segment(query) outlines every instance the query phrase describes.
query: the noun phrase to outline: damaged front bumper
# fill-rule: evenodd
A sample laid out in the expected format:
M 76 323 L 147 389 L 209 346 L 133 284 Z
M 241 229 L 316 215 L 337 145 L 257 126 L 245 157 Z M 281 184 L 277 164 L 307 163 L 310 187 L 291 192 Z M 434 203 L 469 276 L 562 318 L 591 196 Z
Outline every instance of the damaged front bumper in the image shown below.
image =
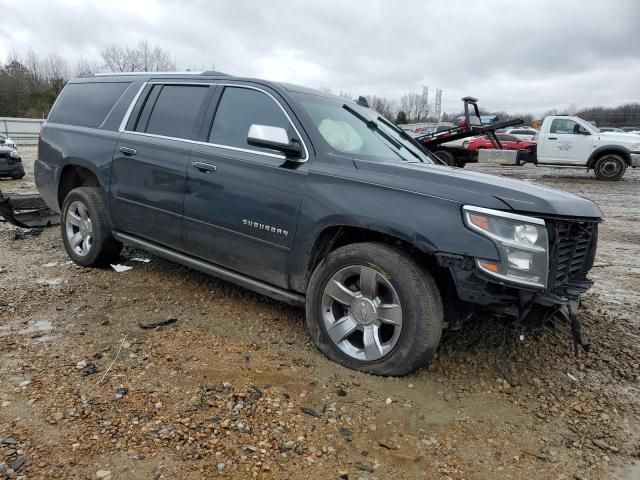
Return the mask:
M 582 294 L 591 288 L 593 282 L 584 275 L 557 286 L 550 290 L 531 290 L 498 284 L 486 278 L 476 269 L 450 268 L 453 278 L 459 303 L 456 308 L 457 315 L 449 317 L 449 329 L 459 329 L 467 321 L 484 316 L 498 317 L 504 320 L 528 325 L 543 326 L 549 322 L 566 321 L 571 325 L 573 339 L 576 352 L 579 346 L 587 352 L 589 346 L 582 341 L 580 325 L 576 316 Z

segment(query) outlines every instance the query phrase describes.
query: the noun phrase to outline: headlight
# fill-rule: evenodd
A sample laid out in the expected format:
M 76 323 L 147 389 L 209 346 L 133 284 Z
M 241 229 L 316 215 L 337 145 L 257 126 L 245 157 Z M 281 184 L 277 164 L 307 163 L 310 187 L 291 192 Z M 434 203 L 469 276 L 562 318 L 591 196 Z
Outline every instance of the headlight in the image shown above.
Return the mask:
M 9 154 L 10 157 L 13 158 L 18 158 L 19 156 L 19 154 L 17 150 L 12 150 Z
M 547 283 L 548 269 L 548 240 L 547 231 L 544 220 L 536 218 L 473 206 L 463 206 L 463 217 L 466 226 L 492 240 L 498 249 L 500 256 L 500 260 L 476 259 L 476 265 L 483 271 L 492 276 L 506 281 L 538 288 L 545 288 Z

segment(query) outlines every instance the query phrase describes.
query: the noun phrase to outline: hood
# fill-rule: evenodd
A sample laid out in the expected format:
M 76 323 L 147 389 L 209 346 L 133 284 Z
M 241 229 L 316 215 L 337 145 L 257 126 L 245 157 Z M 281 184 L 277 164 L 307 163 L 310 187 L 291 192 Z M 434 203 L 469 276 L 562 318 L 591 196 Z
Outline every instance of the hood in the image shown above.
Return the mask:
M 597 134 L 602 140 L 612 141 L 624 144 L 640 144 L 640 134 L 633 133 L 611 132 L 601 132 Z
M 492 197 L 499 200 L 507 207 L 515 211 L 537 215 L 547 215 L 567 217 L 602 218 L 603 214 L 597 205 L 588 199 L 553 188 L 541 186 L 527 182 L 456 168 L 432 164 L 388 162 L 372 162 L 355 160 L 357 168 L 374 173 L 392 175 L 394 186 L 463 203 L 472 203 L 476 206 L 491 208 L 496 208 L 495 203 L 487 204 L 486 197 Z M 381 182 L 383 178 L 376 178 L 375 182 Z

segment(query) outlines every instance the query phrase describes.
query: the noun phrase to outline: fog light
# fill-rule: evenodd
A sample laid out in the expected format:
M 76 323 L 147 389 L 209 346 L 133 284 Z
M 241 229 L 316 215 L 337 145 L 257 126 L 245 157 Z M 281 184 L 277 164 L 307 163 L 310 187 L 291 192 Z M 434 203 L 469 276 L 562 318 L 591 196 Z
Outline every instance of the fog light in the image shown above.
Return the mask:
M 523 271 L 529 271 L 531 268 L 533 260 L 532 254 L 526 252 L 520 251 L 514 250 L 516 251 L 511 251 L 507 254 L 507 258 L 509 266 L 516 269 Z

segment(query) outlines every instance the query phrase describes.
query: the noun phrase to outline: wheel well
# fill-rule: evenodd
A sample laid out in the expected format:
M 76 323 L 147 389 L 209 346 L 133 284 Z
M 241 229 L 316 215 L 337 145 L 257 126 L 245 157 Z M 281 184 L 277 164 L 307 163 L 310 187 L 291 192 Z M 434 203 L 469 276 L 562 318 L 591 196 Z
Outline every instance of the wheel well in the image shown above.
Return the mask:
M 626 162 L 629 167 L 630 163 L 630 157 L 628 153 L 622 150 L 618 149 L 606 149 L 599 151 L 595 152 L 590 162 L 589 163 L 588 168 L 594 168 L 595 164 L 598 160 L 604 156 L 609 155 L 615 155 L 620 157 Z
M 456 304 L 459 302 L 453 277 L 449 269 L 439 265 L 435 256 L 419 250 L 409 242 L 395 236 L 364 228 L 349 226 L 332 226 L 323 230 L 315 241 L 309 259 L 305 286 L 307 285 L 314 270 L 331 251 L 346 245 L 365 242 L 374 242 L 383 243 L 401 249 L 413 258 L 416 262 L 430 273 L 441 293 L 445 310 L 445 322 L 452 327 L 457 323 L 458 311 Z
M 61 209 L 65 198 L 70 191 L 77 187 L 86 186 L 100 187 L 101 186 L 95 174 L 90 169 L 75 165 L 67 165 L 63 170 L 61 174 L 58 186 L 58 202 Z

